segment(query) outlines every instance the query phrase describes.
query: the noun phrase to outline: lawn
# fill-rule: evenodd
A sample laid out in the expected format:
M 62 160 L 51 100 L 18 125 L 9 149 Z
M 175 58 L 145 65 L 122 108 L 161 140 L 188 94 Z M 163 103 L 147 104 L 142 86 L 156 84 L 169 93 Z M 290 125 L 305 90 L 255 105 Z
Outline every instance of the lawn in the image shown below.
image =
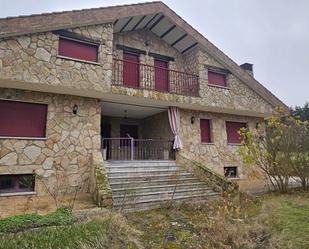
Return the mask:
M 93 249 L 100 248 L 121 249 L 125 248 L 132 249 L 144 248 L 151 249 L 178 249 L 201 248 L 205 249 L 236 248 L 248 249 L 252 248 L 271 249 L 275 248 L 282 249 L 309 249 L 309 193 L 295 193 L 288 195 L 278 195 L 274 194 L 261 197 L 255 199 L 247 198 L 226 199 L 202 205 L 185 205 L 169 207 L 145 212 L 130 213 L 125 215 L 114 214 L 104 217 L 100 217 L 81 223 L 36 229 L 21 233 L 2 236 L 0 240 L 0 248 L 6 249 L 15 248 L 40 248 L 44 249 L 55 248 L 63 249 L 78 248 Z

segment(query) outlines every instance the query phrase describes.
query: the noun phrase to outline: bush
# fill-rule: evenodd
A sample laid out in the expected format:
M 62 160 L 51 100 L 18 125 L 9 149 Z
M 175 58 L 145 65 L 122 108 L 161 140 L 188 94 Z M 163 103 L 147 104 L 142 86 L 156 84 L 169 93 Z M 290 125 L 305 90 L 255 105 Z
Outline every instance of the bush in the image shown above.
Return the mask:
M 57 226 L 62 225 L 71 224 L 76 221 L 76 217 L 72 213 L 71 211 L 65 208 L 58 208 L 56 211 L 50 214 L 43 216 L 35 214 L 28 214 L 15 216 L 0 220 L 0 234 L 7 233 L 22 231 L 26 229 L 45 226 Z

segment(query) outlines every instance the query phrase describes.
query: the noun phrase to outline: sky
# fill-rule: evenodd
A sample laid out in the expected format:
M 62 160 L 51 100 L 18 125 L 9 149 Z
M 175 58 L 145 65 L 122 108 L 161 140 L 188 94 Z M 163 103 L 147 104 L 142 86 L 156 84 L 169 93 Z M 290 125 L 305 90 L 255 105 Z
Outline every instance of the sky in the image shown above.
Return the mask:
M 238 64 L 248 62 L 254 65 L 254 77 L 288 106 L 303 105 L 309 98 L 309 0 L 176 0 L 162 0 L 166 4 Z M 14 0 L 0 0 L 0 17 L 34 14 L 46 12 L 98 7 L 141 2 L 147 2 L 147 0 L 135 0 L 131 1 L 119 0 Z

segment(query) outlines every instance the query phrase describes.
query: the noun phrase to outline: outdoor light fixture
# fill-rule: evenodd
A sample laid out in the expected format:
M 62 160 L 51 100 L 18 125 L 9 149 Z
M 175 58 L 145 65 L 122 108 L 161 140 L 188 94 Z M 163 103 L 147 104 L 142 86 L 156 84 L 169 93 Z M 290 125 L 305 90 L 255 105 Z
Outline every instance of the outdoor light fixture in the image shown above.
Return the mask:
M 193 115 L 191 118 L 191 124 L 194 124 L 195 120 L 195 117 Z
M 77 114 L 78 108 L 78 106 L 76 104 L 74 105 L 72 111 L 73 109 L 73 114 Z

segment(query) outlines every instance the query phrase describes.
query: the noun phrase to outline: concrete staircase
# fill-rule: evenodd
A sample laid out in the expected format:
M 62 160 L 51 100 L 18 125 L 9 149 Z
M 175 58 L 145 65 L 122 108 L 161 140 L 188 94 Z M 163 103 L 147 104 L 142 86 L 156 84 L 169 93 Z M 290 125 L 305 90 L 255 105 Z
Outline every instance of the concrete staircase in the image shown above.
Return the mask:
M 207 199 L 218 197 L 219 193 L 215 191 L 190 173 L 176 165 L 175 161 L 110 161 L 104 163 L 107 171 L 109 182 L 111 186 L 113 195 L 113 205 L 115 209 L 122 209 L 126 211 L 132 211 L 145 210 L 159 207 L 165 202 L 171 201 L 173 198 L 173 202 L 199 202 L 209 200 Z

